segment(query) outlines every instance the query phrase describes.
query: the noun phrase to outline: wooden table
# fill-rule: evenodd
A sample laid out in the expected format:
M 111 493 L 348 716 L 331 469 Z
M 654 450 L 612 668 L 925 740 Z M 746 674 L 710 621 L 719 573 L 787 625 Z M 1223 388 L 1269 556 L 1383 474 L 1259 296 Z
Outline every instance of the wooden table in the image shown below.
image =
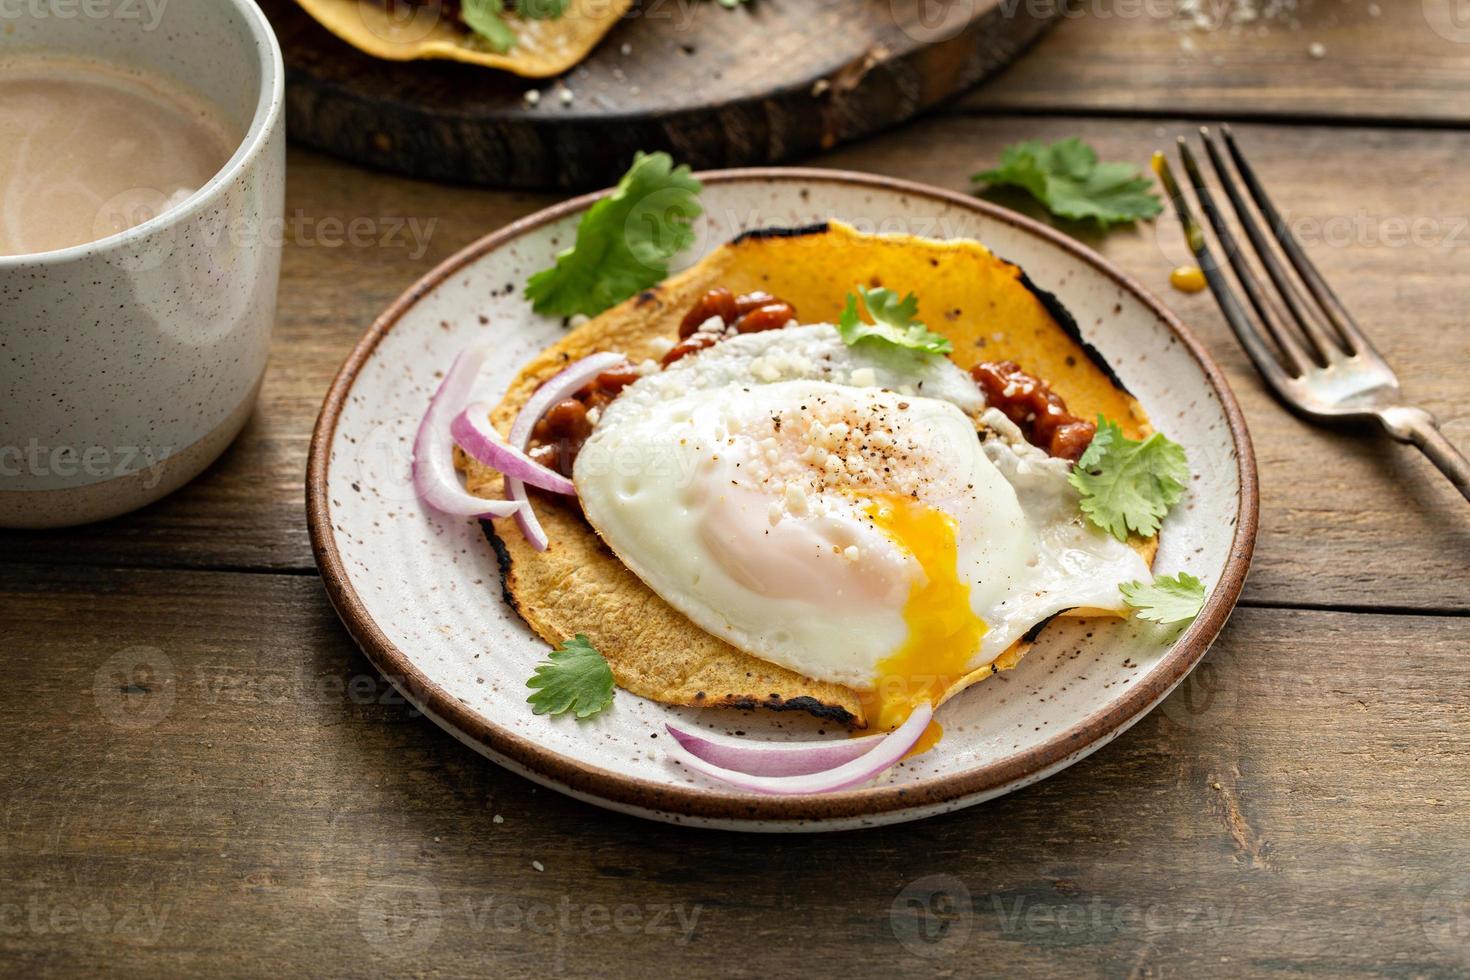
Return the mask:
M 1470 509 L 1417 455 L 1369 435 L 1319 431 L 1290 418 L 1267 397 L 1207 297 L 1168 292 L 1164 277 L 1181 254 L 1174 225 L 1117 232 L 1093 244 L 1164 296 L 1207 341 L 1229 374 L 1253 427 L 1264 492 L 1256 564 L 1238 612 L 1193 681 L 1116 743 L 1047 782 L 986 805 L 926 822 L 847 835 L 777 838 L 696 832 L 619 816 L 557 796 L 491 765 L 406 708 L 354 647 L 327 603 L 313 565 L 302 512 L 303 465 L 312 422 L 333 371 L 376 313 L 420 274 L 465 243 L 552 200 L 536 195 L 468 191 L 379 176 L 299 151 L 291 160 L 292 215 L 273 365 L 255 419 L 234 449 L 198 482 L 151 510 L 97 528 L 0 537 L 0 644 L 11 680 L 0 710 L 0 973 L 365 975 L 379 970 L 427 975 L 964 975 L 1234 976 L 1270 974 L 1457 976 L 1470 968 Z M 1301 29 L 1181 34 L 1156 5 L 1099 0 L 1062 24 L 1008 72 L 937 116 L 810 162 L 907 176 L 958 190 L 1009 141 L 1082 134 L 1108 156 L 1139 160 L 1196 121 L 1230 118 L 1314 245 L 1311 251 L 1398 367 L 1407 389 L 1470 446 L 1470 167 L 1470 29 L 1455 30 L 1450 0 L 1301 0 Z M 333 244 L 351 219 L 416 219 L 427 240 L 397 246 Z

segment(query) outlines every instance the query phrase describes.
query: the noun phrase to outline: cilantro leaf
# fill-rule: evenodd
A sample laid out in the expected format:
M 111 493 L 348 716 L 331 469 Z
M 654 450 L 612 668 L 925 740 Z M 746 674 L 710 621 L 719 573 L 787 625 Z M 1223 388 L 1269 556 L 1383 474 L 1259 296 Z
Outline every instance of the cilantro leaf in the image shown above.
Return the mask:
M 1194 619 L 1202 608 L 1205 598 L 1205 591 L 1202 581 L 1182 571 L 1175 577 L 1164 576 L 1156 578 L 1151 586 L 1138 581 L 1122 584 L 1120 588 L 1127 603 L 1136 609 L 1136 618 L 1163 624 L 1179 623 Z
M 515 9 L 520 16 L 532 19 L 557 19 L 565 13 L 571 0 L 517 0 Z
M 535 715 L 559 715 L 572 710 L 580 720 L 596 715 L 612 703 L 614 696 L 614 683 L 611 671 L 605 659 L 591 644 L 587 636 L 578 634 L 549 655 L 549 660 L 538 665 L 526 685 L 535 692 L 526 700 L 532 705 Z
M 573 247 L 560 253 L 553 267 L 533 274 L 524 291 L 537 313 L 565 316 L 578 314 L 595 315 L 666 278 L 671 257 L 692 244 L 695 236 L 690 223 L 703 212 L 695 197 L 703 188 L 686 166 L 675 167 L 668 153 L 639 154 L 613 193 L 594 204 L 582 217 Z
M 495 53 L 504 53 L 512 49 L 517 42 L 516 34 L 504 19 L 504 0 L 462 0 L 460 11 L 461 19 L 470 30 L 486 42 Z
M 917 318 L 917 298 L 912 292 L 901 299 L 896 292 L 882 287 L 870 289 L 857 285 L 856 293 L 848 292 L 846 305 L 837 327 L 845 345 L 852 346 L 863 341 L 880 343 L 893 347 L 926 353 L 947 354 L 953 350 L 952 342 L 941 335 L 930 331 Z M 869 324 L 861 319 L 858 308 L 859 296 L 874 322 Z
M 1127 440 L 1118 425 L 1099 415 L 1097 434 L 1070 474 L 1069 481 L 1082 495 L 1080 507 L 1092 522 L 1121 541 L 1126 541 L 1130 531 L 1145 537 L 1155 534 L 1168 511 L 1182 496 L 1189 478 L 1189 469 L 1183 447 L 1156 432 L 1143 441 Z
M 1076 137 L 1047 145 L 1037 141 L 1024 141 L 1003 149 L 999 167 L 972 175 L 973 181 L 997 185 L 1017 186 L 1027 191 L 1056 216 L 1078 220 L 1093 219 L 1101 226 L 1153 218 L 1162 212 L 1161 200 L 1152 190 L 1152 182 L 1131 164 L 1116 162 L 1102 163 L 1089 145 Z

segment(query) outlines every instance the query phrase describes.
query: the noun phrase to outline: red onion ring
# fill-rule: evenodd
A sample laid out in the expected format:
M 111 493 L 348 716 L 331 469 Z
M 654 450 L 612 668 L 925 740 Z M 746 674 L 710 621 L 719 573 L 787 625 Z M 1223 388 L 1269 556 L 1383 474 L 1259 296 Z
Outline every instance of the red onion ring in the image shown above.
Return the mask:
M 932 706 L 922 703 L 899 728 L 881 738 L 880 744 L 849 762 L 824 771 L 800 775 L 778 776 L 753 775 L 718 766 L 704 760 L 677 744 L 669 751 L 687 768 L 747 790 L 775 795 L 797 795 L 832 792 L 852 787 L 870 780 L 899 762 L 921 737 L 933 715 Z
M 705 732 L 691 732 L 667 723 L 666 730 L 688 752 L 712 765 L 733 771 L 758 776 L 793 776 L 824 772 L 863 756 L 888 737 L 887 733 L 840 740 L 801 742 L 777 742 L 728 738 Z
M 507 441 L 515 450 L 525 451 L 536 423 L 557 403 L 570 397 L 604 371 L 626 362 L 624 355 L 602 351 L 575 362 L 540 386 L 527 401 L 513 423 Z M 516 521 L 526 539 L 536 551 L 544 551 L 550 543 L 530 504 L 522 480 L 507 476 L 504 482 L 507 500 L 523 505 L 515 514 Z
M 450 432 L 456 444 L 475 459 L 505 475 L 552 493 L 575 496 L 576 490 L 572 481 L 540 464 L 524 453 L 507 444 L 488 419 L 493 408 L 488 403 L 476 403 L 463 410 L 451 423 Z
M 482 518 L 501 517 L 517 514 L 529 505 L 515 501 L 497 501 L 475 496 L 466 491 L 454 469 L 450 423 L 454 415 L 469 398 L 472 388 L 489 353 L 487 348 L 477 346 L 466 349 L 458 356 L 433 397 L 417 431 L 413 451 L 412 474 L 415 488 L 422 501 L 436 510 L 450 515 Z

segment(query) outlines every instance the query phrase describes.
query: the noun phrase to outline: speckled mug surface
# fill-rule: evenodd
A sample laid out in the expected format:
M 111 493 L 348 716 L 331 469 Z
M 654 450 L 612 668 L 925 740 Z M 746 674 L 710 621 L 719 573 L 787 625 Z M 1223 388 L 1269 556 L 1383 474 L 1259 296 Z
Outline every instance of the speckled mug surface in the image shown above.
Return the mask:
M 977 239 L 1025 269 L 1037 286 L 1055 292 L 1160 429 L 1186 447 L 1194 480 L 1163 526 L 1156 573 L 1190 572 L 1204 580 L 1211 594 L 1200 616 L 1189 626 L 1161 627 L 1131 620 L 1062 620 L 1050 626 L 1018 667 L 963 692 L 939 709 L 945 739 L 934 749 L 901 763 L 862 787 L 824 795 L 777 797 L 744 792 L 685 769 L 665 753 L 665 722 L 758 738 L 799 739 L 842 737 L 822 722 L 790 713 L 668 707 L 619 690 L 612 708 L 585 722 L 532 714 L 525 681 L 550 649 L 503 599 L 496 555 L 476 521 L 436 513 L 417 501 L 410 476 L 410 447 L 430 397 L 457 354 L 470 344 L 489 343 L 496 352 L 478 380 L 473 399 L 495 402 L 524 363 L 566 332 L 561 320 L 535 315 L 521 293 L 528 275 L 551 264 L 596 196 L 578 198 L 504 228 L 444 263 L 390 307 L 356 348 L 330 390 L 313 440 L 307 480 L 308 510 L 313 546 L 327 591 L 347 627 L 380 671 L 430 718 L 483 755 L 550 788 L 620 811 L 672 822 L 746 831 L 784 832 L 854 828 L 909 820 L 968 806 L 1033 783 L 1085 757 L 1125 731 L 1186 678 L 1225 623 L 1243 584 L 1256 534 L 1257 492 L 1254 461 L 1244 420 L 1221 374 L 1201 345 L 1161 303 L 1097 254 L 1040 223 L 968 197 L 895 179 L 834 171 L 773 169 L 705 173 L 696 246 L 680 259 L 688 263 L 745 229 L 800 226 L 836 217 L 865 231 Z
M 125 232 L 84 245 L 35 255 L 0 256 L 0 527 L 42 528 L 81 524 L 121 514 L 159 499 L 197 475 L 227 447 L 249 419 L 265 368 L 279 279 L 285 174 L 284 69 L 276 38 L 254 0 L 190 0 L 159 5 L 120 0 L 35 0 L 0 16 L 0 57 L 46 55 L 94 59 L 165 79 L 217 106 L 239 143 L 223 170 L 184 202 Z

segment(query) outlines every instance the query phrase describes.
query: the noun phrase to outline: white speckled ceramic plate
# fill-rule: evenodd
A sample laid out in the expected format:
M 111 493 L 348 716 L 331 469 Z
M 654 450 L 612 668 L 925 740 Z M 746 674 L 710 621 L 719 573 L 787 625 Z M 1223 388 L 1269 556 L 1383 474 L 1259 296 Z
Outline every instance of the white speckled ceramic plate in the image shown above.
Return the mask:
M 695 775 L 666 758 L 658 733 L 667 719 L 758 736 L 819 737 L 819 723 L 794 716 L 668 708 L 620 691 L 613 708 L 587 723 L 532 715 L 524 682 L 548 649 L 502 601 L 496 557 L 477 523 L 430 513 L 415 500 L 409 473 L 412 434 L 445 367 L 469 343 L 492 339 L 499 354 L 481 379 L 482 397 L 496 402 L 519 366 L 563 333 L 562 323 L 533 315 L 520 293 L 524 281 L 571 241 L 577 219 L 596 196 L 582 197 L 510 225 L 447 261 L 392 306 L 355 349 L 331 388 L 314 437 L 307 483 L 312 541 L 329 593 L 347 627 L 379 669 L 433 720 L 494 761 L 549 787 L 600 805 L 657 819 L 733 829 L 775 831 L 842 829 L 908 820 L 971 805 L 1042 779 L 1107 744 L 1166 696 L 1198 662 L 1223 625 L 1240 591 L 1254 542 L 1257 507 L 1255 468 L 1245 424 L 1221 374 L 1195 339 L 1160 303 L 1094 253 L 1038 223 L 964 196 L 885 178 L 820 170 L 747 170 L 707 174 L 696 255 L 750 227 L 799 226 L 836 217 L 862 230 L 979 239 L 1058 295 L 1161 430 L 1186 446 L 1195 476 L 1188 497 L 1166 520 L 1156 572 L 1197 574 L 1211 589 L 1206 609 L 1188 629 L 1159 628 L 1132 621 L 1058 621 L 1017 668 L 974 687 L 940 710 L 945 736 L 938 748 L 899 765 L 868 786 L 835 794 L 781 798 L 748 794 Z

